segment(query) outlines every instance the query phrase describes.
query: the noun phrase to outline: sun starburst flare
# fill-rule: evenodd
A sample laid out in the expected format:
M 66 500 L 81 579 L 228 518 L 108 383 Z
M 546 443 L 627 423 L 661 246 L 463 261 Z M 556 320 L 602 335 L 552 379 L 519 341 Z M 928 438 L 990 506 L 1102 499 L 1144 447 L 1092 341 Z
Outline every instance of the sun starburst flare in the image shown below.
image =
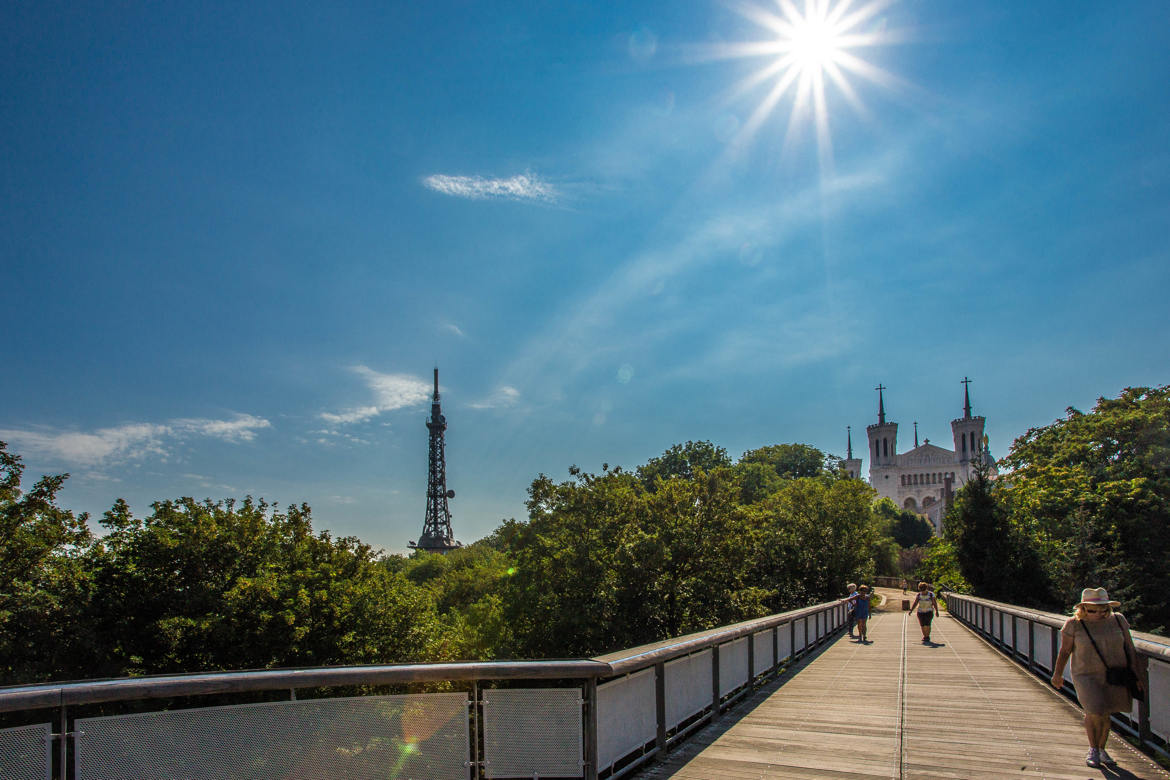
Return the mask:
M 895 43 L 901 36 L 887 30 L 879 16 L 894 0 L 873 0 L 855 6 L 852 0 L 805 0 L 802 11 L 793 0 L 776 0 L 776 10 L 752 4 L 744 4 L 734 7 L 739 14 L 767 32 L 766 39 L 721 45 L 712 55 L 717 59 L 763 58 L 767 61 L 732 90 L 733 101 L 766 85 L 765 93 L 738 131 L 736 141 L 744 144 L 758 133 L 784 99 L 791 98 L 791 106 L 783 145 L 788 148 L 799 126 L 810 118 L 815 128 L 819 161 L 823 172 L 832 168 L 832 147 L 826 91 L 829 82 L 861 117 L 867 117 L 866 109 L 849 79 L 854 76 L 887 88 L 896 85 L 898 79 L 859 56 L 860 50 Z

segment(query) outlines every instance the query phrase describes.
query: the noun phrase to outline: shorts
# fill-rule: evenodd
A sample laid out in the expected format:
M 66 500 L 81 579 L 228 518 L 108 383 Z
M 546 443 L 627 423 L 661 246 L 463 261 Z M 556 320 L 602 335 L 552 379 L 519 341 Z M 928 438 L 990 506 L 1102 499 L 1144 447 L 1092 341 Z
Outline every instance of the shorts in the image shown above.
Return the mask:
M 934 618 L 934 611 L 917 611 L 917 617 L 921 626 L 929 626 Z

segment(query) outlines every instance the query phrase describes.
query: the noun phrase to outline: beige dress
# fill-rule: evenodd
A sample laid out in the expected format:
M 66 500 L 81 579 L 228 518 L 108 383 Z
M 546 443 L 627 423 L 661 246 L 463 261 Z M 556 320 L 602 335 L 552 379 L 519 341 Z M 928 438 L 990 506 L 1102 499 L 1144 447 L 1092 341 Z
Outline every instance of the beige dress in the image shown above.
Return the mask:
M 1129 712 L 1132 708 L 1132 700 L 1126 687 L 1106 684 L 1105 675 L 1106 665 L 1095 650 L 1086 632 L 1085 623 L 1074 617 L 1069 619 L 1061 630 L 1062 642 L 1073 649 L 1071 660 L 1071 673 L 1078 700 L 1085 712 L 1093 714 L 1108 714 L 1120 712 Z M 1128 666 L 1125 644 L 1129 631 L 1129 624 L 1121 613 L 1115 613 L 1103 620 L 1092 622 L 1089 629 L 1108 666 Z

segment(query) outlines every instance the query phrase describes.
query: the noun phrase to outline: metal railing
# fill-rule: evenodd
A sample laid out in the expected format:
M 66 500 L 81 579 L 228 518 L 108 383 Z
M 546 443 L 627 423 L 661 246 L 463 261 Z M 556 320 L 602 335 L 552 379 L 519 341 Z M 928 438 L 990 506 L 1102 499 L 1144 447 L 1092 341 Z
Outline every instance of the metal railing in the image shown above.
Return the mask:
M 131 777 L 240 778 L 320 776 L 430 778 L 617 778 L 666 752 L 751 689 L 838 632 L 848 620 L 843 599 L 589 659 L 329 667 L 194 674 L 32 685 L 0 688 L 0 712 L 22 719 L 21 725 L 0 730 L 0 775 L 14 780 Z M 297 698 L 297 690 L 417 686 L 446 687 L 449 692 Z M 246 697 L 287 691 L 287 700 L 175 707 L 177 697 Z M 132 710 L 111 715 L 101 710 L 112 706 Z
M 1038 611 L 952 592 L 943 593 L 948 611 L 1030 672 L 1046 680 L 1051 677 L 1060 642 L 1059 632 L 1069 616 Z M 1139 672 L 1145 680 L 1145 701 L 1135 702 L 1131 712 L 1114 715 L 1113 724 L 1138 741 L 1149 750 L 1170 759 L 1170 639 L 1153 634 L 1133 632 L 1135 648 L 1144 661 Z M 1075 699 L 1070 665 L 1064 671 L 1063 692 Z

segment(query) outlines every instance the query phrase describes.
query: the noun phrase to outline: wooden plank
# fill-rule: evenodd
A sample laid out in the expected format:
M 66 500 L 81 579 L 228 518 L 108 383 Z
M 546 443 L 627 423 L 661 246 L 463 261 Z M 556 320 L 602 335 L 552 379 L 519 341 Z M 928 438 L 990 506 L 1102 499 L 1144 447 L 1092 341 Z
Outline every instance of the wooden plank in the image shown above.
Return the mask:
M 1095 773 L 1083 764 L 1087 748 L 1079 709 L 947 615 L 935 620 L 932 645 L 921 644 L 918 623 L 897 609 L 875 611 L 869 625 L 871 644 L 862 645 L 842 636 L 796 666 L 795 672 L 758 690 L 735 709 L 708 726 L 663 761 L 637 775 L 645 780 L 737 780 L 751 778 L 992 778 L 1084 778 Z M 1137 778 L 1170 778 L 1170 774 L 1115 736 L 1108 747 L 1121 768 Z M 900 604 L 901 591 L 887 591 L 895 608 Z

